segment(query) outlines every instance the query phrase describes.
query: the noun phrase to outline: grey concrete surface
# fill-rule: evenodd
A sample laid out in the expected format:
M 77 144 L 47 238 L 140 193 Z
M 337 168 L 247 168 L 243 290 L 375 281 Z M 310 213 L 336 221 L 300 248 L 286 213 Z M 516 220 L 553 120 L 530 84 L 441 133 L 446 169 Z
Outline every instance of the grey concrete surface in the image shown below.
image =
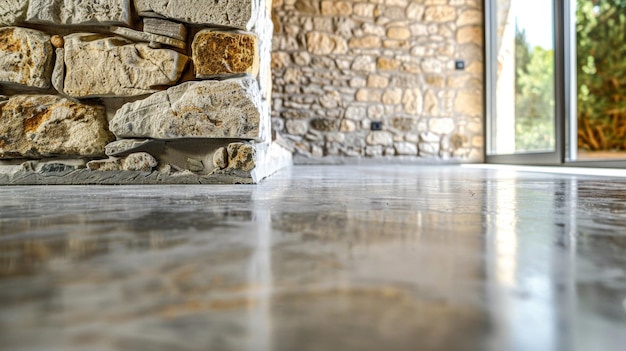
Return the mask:
M 626 178 L 562 175 L 450 166 L 298 166 L 281 171 L 260 185 L 126 186 L 0 186 L 0 350 L 479 350 L 620 350 L 626 342 Z

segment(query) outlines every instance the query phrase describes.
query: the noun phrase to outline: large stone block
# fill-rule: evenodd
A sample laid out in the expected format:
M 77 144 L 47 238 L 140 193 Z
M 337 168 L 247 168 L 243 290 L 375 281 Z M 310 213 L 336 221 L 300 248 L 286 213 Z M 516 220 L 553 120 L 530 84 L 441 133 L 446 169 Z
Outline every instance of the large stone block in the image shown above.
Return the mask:
M 16 84 L 40 88 L 49 88 L 51 84 L 53 49 L 50 40 L 50 36 L 42 32 L 30 29 L 15 27 L 0 28 L 0 83 L 7 83 Z
M 100 106 L 96 106 L 81 104 L 62 97 L 46 95 L 17 95 L 0 104 L 0 158 L 36 158 L 50 156 L 85 157 L 92 157 L 104 155 L 105 146 L 113 139 L 113 135 L 109 132 L 104 108 Z
M 120 138 L 147 138 L 164 139 L 187 138 L 234 138 L 251 139 L 260 138 L 263 131 L 261 125 L 261 97 L 256 80 L 248 77 L 219 81 L 188 82 L 152 95 L 146 99 L 126 104 L 118 110 L 110 125 L 113 132 Z
M 209 24 L 236 28 L 246 30 L 252 29 L 258 14 L 259 6 L 258 0 L 231 0 L 209 1 L 169 0 L 134 0 L 136 11 L 142 16 L 162 16 L 193 24 Z
M 64 91 L 67 95 L 80 98 L 89 97 L 133 96 L 148 94 L 158 91 L 158 86 L 173 85 L 178 81 L 189 58 L 173 50 L 161 49 L 152 49 L 145 43 L 136 44 L 126 39 L 118 37 L 107 37 L 97 34 L 77 33 L 65 37 L 64 57 L 66 71 L 64 85 Z
M 23 21 L 26 16 L 26 12 L 28 4 L 28 0 L 2 0 L 0 3 L 0 26 L 9 26 L 17 24 Z
M 259 45 L 257 36 L 251 33 L 229 32 L 210 30 L 204 30 L 197 33 L 193 40 L 192 49 L 192 56 L 196 73 L 196 77 L 201 78 L 231 74 L 243 74 L 247 73 L 256 76 L 259 71 Z
M 63 0 L 29 0 L 29 2 L 26 21 L 33 23 L 46 23 L 67 25 L 76 24 L 102 25 L 117 24 L 130 24 L 130 6 L 128 0 L 75 0 L 71 1 Z

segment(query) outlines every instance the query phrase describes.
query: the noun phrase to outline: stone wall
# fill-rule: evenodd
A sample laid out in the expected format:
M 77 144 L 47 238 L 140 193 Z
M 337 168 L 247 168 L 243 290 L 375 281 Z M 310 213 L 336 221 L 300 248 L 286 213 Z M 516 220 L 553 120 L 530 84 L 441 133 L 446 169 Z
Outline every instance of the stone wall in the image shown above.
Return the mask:
M 66 184 L 256 182 L 290 162 L 290 153 L 272 141 L 270 109 L 272 87 L 270 67 L 273 25 L 270 16 L 271 0 L 232 0 L 210 1 L 170 0 L 3 0 L 0 4 L 0 184 L 62 183 Z
M 272 58 L 274 87 L 273 108 L 273 127 L 294 143 L 301 162 L 311 159 L 320 160 L 324 157 L 354 157 L 417 156 L 431 160 L 451 160 L 461 162 L 481 162 L 483 158 L 483 11 L 481 0 L 275 0 L 273 11 L 275 30 Z M 463 61 L 465 69 L 456 69 L 456 61 Z

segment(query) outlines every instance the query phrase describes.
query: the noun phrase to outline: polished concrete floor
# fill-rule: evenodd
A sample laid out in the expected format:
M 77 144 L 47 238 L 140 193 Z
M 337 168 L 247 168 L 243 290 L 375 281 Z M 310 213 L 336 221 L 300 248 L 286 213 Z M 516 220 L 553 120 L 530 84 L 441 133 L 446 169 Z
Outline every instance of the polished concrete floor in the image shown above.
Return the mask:
M 423 166 L 331 166 L 327 167 L 298 167 L 280 172 L 259 186 L 0 187 L 0 350 L 382 350 L 623 350 L 626 343 L 626 178 L 548 174 L 505 170 Z

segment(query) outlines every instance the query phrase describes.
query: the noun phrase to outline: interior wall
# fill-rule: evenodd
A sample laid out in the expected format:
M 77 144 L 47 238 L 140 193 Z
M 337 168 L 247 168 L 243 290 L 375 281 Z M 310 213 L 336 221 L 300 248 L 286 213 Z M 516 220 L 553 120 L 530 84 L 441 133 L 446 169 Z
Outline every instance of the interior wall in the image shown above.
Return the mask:
M 273 128 L 293 142 L 297 151 L 296 159 L 321 159 L 325 157 L 352 157 L 417 156 L 432 160 L 470 162 L 483 162 L 483 88 L 483 9 L 481 0 L 274 0 L 273 17 L 275 28 L 272 59 L 273 69 Z M 461 59 L 466 68 L 458 70 L 455 63 Z M 382 130 L 372 130 L 376 122 L 382 122 Z

